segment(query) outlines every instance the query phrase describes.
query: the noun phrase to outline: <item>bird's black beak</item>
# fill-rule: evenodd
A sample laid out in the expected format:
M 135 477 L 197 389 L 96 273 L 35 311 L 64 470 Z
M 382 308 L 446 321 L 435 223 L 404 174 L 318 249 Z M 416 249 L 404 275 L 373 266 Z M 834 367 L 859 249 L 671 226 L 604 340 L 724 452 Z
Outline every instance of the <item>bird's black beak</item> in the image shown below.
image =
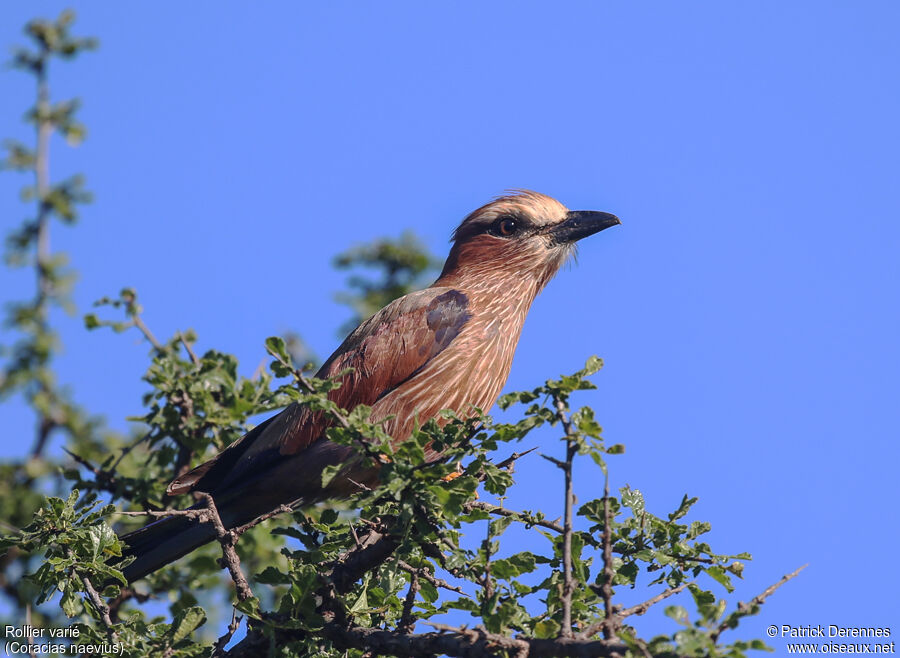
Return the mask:
M 571 243 L 615 225 L 621 224 L 619 218 L 610 213 L 594 211 L 569 211 L 564 221 L 552 227 L 548 232 L 554 244 Z

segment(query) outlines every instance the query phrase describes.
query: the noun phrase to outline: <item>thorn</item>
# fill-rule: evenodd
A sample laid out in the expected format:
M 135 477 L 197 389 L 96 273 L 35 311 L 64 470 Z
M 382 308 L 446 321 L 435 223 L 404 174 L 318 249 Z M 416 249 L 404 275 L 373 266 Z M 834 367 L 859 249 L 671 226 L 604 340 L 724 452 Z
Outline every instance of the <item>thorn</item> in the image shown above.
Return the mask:
M 540 456 L 546 460 L 549 461 L 558 467 L 564 470 L 566 469 L 566 464 L 563 462 L 555 458 L 541 453 Z

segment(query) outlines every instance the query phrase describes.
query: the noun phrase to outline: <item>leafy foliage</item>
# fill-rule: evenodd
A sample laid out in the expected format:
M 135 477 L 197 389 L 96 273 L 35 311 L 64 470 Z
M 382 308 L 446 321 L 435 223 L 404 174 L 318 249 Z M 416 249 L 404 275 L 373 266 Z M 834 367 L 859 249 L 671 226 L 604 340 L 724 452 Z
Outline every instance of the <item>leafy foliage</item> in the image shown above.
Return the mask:
M 612 496 L 608 489 L 608 459 L 625 453 L 622 444 L 607 445 L 592 407 L 572 407 L 572 400 L 589 389 L 603 362 L 593 356 L 580 371 L 501 398 L 499 407 L 518 411 L 514 421 L 495 422 L 485 414 L 463 420 L 448 410 L 405 437 L 389 437 L 367 408 L 340 409 L 326 397 L 339 383 L 310 376 L 298 362 L 298 344 L 275 336 L 265 341 L 270 365 L 245 378 L 232 354 L 213 349 L 197 352 L 198 338 L 188 329 L 160 342 L 144 322 L 136 291 L 126 288 L 85 317 L 86 328 L 140 332 L 151 346 L 142 411 L 133 417 L 145 429 L 127 442 L 105 431 L 57 389 L 50 365 L 59 341 L 47 322 L 47 308 L 68 303 L 62 261 L 42 249 L 50 216 L 72 223 L 77 203 L 87 198 L 75 180 L 52 186 L 46 181 L 47 131 L 55 130 L 74 143 L 86 133 L 74 117 L 77 102 L 50 105 L 46 85 L 47 63 L 54 57 L 70 58 L 95 43 L 69 35 L 73 15 L 65 12 L 56 22 L 32 21 L 26 29 L 37 50 L 16 52 L 15 65 L 37 76 L 38 104 L 28 116 L 39 132 L 36 149 L 11 143 L 6 166 L 35 173 L 38 214 L 8 239 L 10 264 L 34 263 L 39 281 L 36 299 L 13 306 L 8 321 L 21 335 L 2 371 L 0 395 L 23 394 L 39 416 L 37 439 L 30 460 L 0 465 L 1 586 L 18 611 L 39 603 L 33 622 L 77 629 L 77 643 L 111 647 L 126 656 L 273 655 L 508 655 L 741 656 L 766 646 L 759 640 L 722 642 L 722 635 L 756 612 L 774 587 L 745 605 L 727 602 L 750 555 L 720 553 L 709 544 L 710 524 L 689 518 L 696 499 L 686 495 L 675 510 L 656 516 L 640 490 L 625 486 Z M 327 438 L 352 448 L 358 460 L 379 471 L 378 486 L 362 486 L 350 499 L 303 510 L 290 509 L 219 535 L 219 539 L 132 586 L 122 578 L 123 546 L 117 535 L 152 516 L 203 514 L 203 522 L 216 522 L 214 508 L 182 512 L 194 499 L 165 497 L 166 484 L 244 435 L 261 414 L 270 414 L 293 401 L 321 411 L 334 419 Z M 373 267 L 384 275 L 379 281 L 351 277 L 346 301 L 361 319 L 420 284 L 436 263 L 411 234 L 352 248 L 335 259 L 338 268 Z M 503 506 L 515 481 L 513 465 L 526 456 L 511 447 L 538 430 L 559 437 L 559 449 L 544 457 L 561 470 L 567 502 L 561 523 L 536 510 L 514 510 Z M 629 621 L 682 591 L 690 597 L 664 609 L 673 626 L 672 634 L 642 639 Z M 607 485 L 602 496 L 575 507 L 571 489 L 575 461 L 590 465 Z M 61 429 L 71 461 L 61 465 L 43 454 L 49 432 Z M 207 618 L 221 623 L 222 594 L 233 599 L 234 615 L 226 633 L 215 641 Z M 540 538 L 542 549 L 522 550 L 507 532 L 514 523 Z M 624 590 L 648 589 L 646 602 L 626 608 L 616 603 Z M 446 620 L 472 617 L 475 627 L 446 626 Z M 247 623 L 247 636 L 226 650 L 241 623 Z M 323 484 L 342 473 L 334 467 L 323 472 Z M 228 563 L 231 579 L 221 577 L 221 561 Z M 47 605 L 58 595 L 59 617 Z
M 26 526 L 43 500 L 42 492 L 63 490 L 56 461 L 44 454 L 51 437 L 63 436 L 69 447 L 85 454 L 99 453 L 104 445 L 114 444 L 118 439 L 103 428 L 99 419 L 85 412 L 57 382 L 52 362 L 62 343 L 48 319 L 53 309 L 73 310 L 70 295 L 74 275 L 68 270 L 66 254 L 50 252 L 48 235 L 54 218 L 69 226 L 78 219 L 78 206 L 91 198 L 80 175 L 58 182 L 51 181 L 48 162 L 51 137 L 61 135 L 71 146 L 82 142 L 86 132 L 77 119 L 78 99 L 52 103 L 47 78 L 52 60 L 69 60 L 96 46 L 96 40 L 75 37 L 70 33 L 75 14 L 64 12 L 55 21 L 33 20 L 24 27 L 32 47 L 15 48 L 11 66 L 32 75 L 36 84 L 36 101 L 24 116 L 35 132 L 34 145 L 12 140 L 4 141 L 5 155 L 0 161 L 0 168 L 31 177 L 32 181 L 22 188 L 21 198 L 34 207 L 34 213 L 6 237 L 5 260 L 10 267 L 33 267 L 37 286 L 33 297 L 8 303 L 3 324 L 15 338 L 11 344 L 0 346 L 0 402 L 18 397 L 24 400 L 36 413 L 36 430 L 32 446 L 23 459 L 0 464 L 0 518 L 6 529 Z M 35 567 L 28 554 L 13 548 L 0 557 L 0 588 L 18 610 L 28 606 L 34 591 L 26 584 L 20 587 L 12 575 Z
M 270 642 L 286 652 L 337 656 L 391 645 L 372 630 L 408 637 L 412 643 L 451 639 L 452 634 L 410 634 L 415 627 L 456 609 L 476 618 L 485 637 L 528 643 L 567 638 L 568 645 L 612 652 L 646 651 L 653 655 L 742 655 L 753 643 L 716 644 L 722 626 L 736 625 L 738 611 L 726 615 L 727 604 L 696 580 L 703 573 L 728 592 L 748 555 L 717 554 L 704 539 L 710 529 L 708 523 L 685 521 L 695 500 L 686 496 L 678 508 L 662 518 L 648 512 L 641 492 L 625 487 L 615 496 L 587 501 L 563 527 L 537 512 L 514 511 L 478 499 L 476 491 L 502 498 L 515 483 L 510 467 L 514 459 L 496 464 L 492 456 L 545 424 L 564 430 L 564 441 L 576 458 L 588 458 L 605 474 L 608 455 L 622 454 L 621 446 L 606 446 L 590 408 L 569 409 L 570 395 L 593 387 L 589 379 L 601 365 L 591 358 L 584 369 L 529 391 L 505 396 L 502 404 L 522 406 L 521 418 L 513 423 L 495 423 L 485 415 L 463 421 L 450 412 L 421 426 L 406 442 L 393 442 L 362 406 L 350 411 L 338 409 L 325 397 L 335 383 L 305 376 L 292 362 L 282 339 L 268 338 L 272 378 L 291 378 L 264 395 L 255 383 L 231 376 L 231 363 L 211 351 L 195 361 L 178 356 L 177 337 L 154 356 L 147 380 L 150 384 L 147 442 L 188 441 L 183 432 L 195 432 L 195 448 L 215 446 L 246 419 L 222 408 L 248 398 L 254 411 L 293 399 L 322 410 L 338 419 L 328 438 L 353 447 L 360 459 L 381 470 L 379 487 L 362 487 L 347 505 L 358 514 L 327 508 L 292 512 L 291 524 L 273 530 L 269 545 L 253 545 L 258 558 L 242 564 L 254 572 L 254 595 L 235 604 L 254 629 L 231 653 L 248 656 Z M 51 498 L 23 532 L 4 541 L 26 552 L 48 546 L 42 566 L 29 579 L 38 586 L 40 600 L 59 589 L 64 613 L 95 620 L 93 633 L 103 632 L 103 608 L 79 601 L 89 582 L 108 584 L 105 594 L 122 606 L 124 590 L 130 597 L 108 627 L 130 656 L 164 645 L 174 655 L 195 655 L 198 644 L 183 641 L 203 620 L 190 591 L 210 576 L 213 561 L 199 555 L 151 577 L 140 596 L 167 594 L 173 601 L 171 622 L 146 623 L 132 605 L 141 597 L 121 580 L 116 559 L 122 548 L 108 523 L 114 507 L 93 511 L 97 492 L 110 489 L 97 477 L 79 481 L 93 490 L 83 497 Z M 634 611 L 604 613 L 604 589 L 635 588 L 641 580 L 671 592 L 689 587 L 699 618 L 692 625 L 681 607 L 666 610 L 684 629 L 643 642 L 626 620 Z M 172 475 L 170 462 L 151 459 L 143 477 L 156 476 L 147 488 L 133 484 L 114 490 L 117 498 L 148 505 Z M 515 521 L 544 536 L 546 550 L 505 552 L 504 532 Z M 182 407 L 161 411 L 192 389 L 195 415 L 185 418 Z M 482 527 L 488 536 L 478 549 L 465 548 L 462 538 Z M 186 377 L 179 388 L 157 373 L 174 369 Z M 582 585 L 566 595 L 563 585 L 568 573 Z M 425 459 L 428 448 L 441 450 L 445 458 L 434 463 Z M 609 624 L 613 632 L 604 641 L 592 638 Z M 459 630 L 457 650 L 468 650 L 464 633 Z M 569 567 L 565 558 L 566 534 L 571 545 Z M 120 474 L 100 470 L 108 482 Z M 268 550 L 268 560 L 258 560 L 260 548 Z M 204 387 L 211 395 L 195 394 Z

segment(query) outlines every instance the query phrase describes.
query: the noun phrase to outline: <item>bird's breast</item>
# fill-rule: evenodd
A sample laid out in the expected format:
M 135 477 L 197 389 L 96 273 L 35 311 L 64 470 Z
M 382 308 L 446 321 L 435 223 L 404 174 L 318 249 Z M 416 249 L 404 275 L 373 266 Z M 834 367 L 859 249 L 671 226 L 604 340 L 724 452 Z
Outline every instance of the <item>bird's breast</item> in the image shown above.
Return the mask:
M 390 416 L 385 422 L 385 429 L 391 436 L 402 440 L 412 432 L 417 422 L 421 425 L 444 409 L 451 409 L 463 418 L 475 415 L 475 408 L 487 412 L 494 404 L 507 379 L 527 308 L 503 299 L 489 298 L 476 305 L 473 316 L 448 346 L 431 360 L 420 372 L 382 398 L 373 406 L 372 419 L 377 421 Z

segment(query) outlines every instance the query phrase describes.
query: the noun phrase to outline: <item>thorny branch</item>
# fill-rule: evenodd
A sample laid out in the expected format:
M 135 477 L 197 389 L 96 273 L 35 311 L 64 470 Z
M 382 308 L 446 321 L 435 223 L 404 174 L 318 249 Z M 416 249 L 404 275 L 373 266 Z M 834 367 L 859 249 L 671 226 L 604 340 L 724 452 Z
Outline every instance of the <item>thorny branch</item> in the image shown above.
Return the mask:
M 615 615 L 620 619 L 624 619 L 635 614 L 639 616 L 644 614 L 654 605 L 674 595 L 679 593 L 688 587 L 691 583 L 687 582 L 673 588 L 669 588 L 657 595 L 639 604 L 621 610 Z
M 676 587 L 669 588 L 657 595 L 639 604 L 623 609 L 614 612 L 614 617 L 606 618 L 600 620 L 590 625 L 582 632 L 577 635 L 584 640 L 590 638 L 608 626 L 608 619 L 613 619 L 615 628 L 618 630 L 621 626 L 621 622 L 628 617 L 634 615 L 643 615 L 654 605 L 674 595 L 679 593 L 688 587 L 690 583 L 684 583 Z
M 752 609 L 760 605 L 779 588 L 790 580 L 796 577 L 796 576 L 809 565 L 803 565 L 791 573 L 786 575 L 755 597 L 748 603 L 739 602 L 737 608 L 737 614 L 751 614 Z M 710 636 L 713 642 L 717 642 L 719 636 L 726 630 L 735 626 L 731 622 L 733 615 L 723 622 Z
M 522 452 L 515 452 L 505 459 L 497 463 L 496 467 L 500 469 L 506 469 L 511 471 L 517 460 L 538 449 L 534 447 Z

